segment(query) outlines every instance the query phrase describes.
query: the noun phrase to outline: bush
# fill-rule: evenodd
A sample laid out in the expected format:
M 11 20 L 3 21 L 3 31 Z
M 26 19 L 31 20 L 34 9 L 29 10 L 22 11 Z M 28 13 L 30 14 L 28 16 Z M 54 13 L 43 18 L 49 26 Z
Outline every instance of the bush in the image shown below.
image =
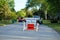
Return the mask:
M 51 20 L 51 23 L 58 23 L 58 21 L 56 20 Z
M 2 20 L 1 22 L 0 20 L 0 24 L 11 24 L 13 22 L 10 20 Z

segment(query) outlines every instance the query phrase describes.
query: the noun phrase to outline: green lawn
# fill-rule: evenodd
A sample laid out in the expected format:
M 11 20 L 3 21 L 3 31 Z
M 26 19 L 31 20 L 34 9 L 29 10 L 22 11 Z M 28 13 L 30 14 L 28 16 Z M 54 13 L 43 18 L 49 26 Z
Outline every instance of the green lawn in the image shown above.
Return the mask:
M 8 24 L 12 24 L 18 21 L 16 20 L 0 20 L 0 26 L 3 26 Z
M 0 26 L 4 26 L 5 25 L 13 23 L 9 20 L 2 20 L 4 21 L 0 21 Z
M 43 22 L 44 24 L 49 26 L 50 27 L 54 29 L 58 32 L 60 32 L 60 23 L 50 23 L 50 20 L 43 20 Z
M 4 26 L 6 24 L 0 24 L 0 26 Z

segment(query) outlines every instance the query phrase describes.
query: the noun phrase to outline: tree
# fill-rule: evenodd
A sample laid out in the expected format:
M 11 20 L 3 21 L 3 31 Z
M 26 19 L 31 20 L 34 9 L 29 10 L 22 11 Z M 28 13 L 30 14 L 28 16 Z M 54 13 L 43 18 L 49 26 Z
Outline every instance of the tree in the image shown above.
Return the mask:
M 26 17 L 26 13 L 25 10 L 22 10 L 17 12 L 18 17 Z
M 11 19 L 11 11 L 9 7 L 8 1 L 4 0 L 0 0 L 0 15 L 1 13 L 0 17 L 2 21 L 2 19 L 6 20 L 9 19 L 7 20 Z
M 55 14 L 60 13 L 60 0 L 28 0 L 27 2 L 27 6 L 26 4 L 27 8 L 28 8 L 32 7 L 30 8 L 34 7 L 38 7 L 36 6 L 40 7 L 40 10 L 43 10 L 45 14 L 45 19 L 47 19 L 47 14 L 49 13 L 50 14 L 57 15 Z
M 14 8 L 15 4 L 14 6 L 14 0 L 7 0 L 8 3 L 11 11 L 15 11 Z
M 36 6 L 41 7 L 39 8 L 45 12 L 45 19 L 47 19 L 47 12 L 49 8 L 49 6 L 46 0 L 28 0 L 27 5 L 28 9 L 30 7 L 38 7 Z
M 54 14 L 57 15 L 55 14 L 60 13 L 60 0 L 48 0 L 48 2 L 51 6 L 49 12 L 53 13 L 54 16 Z
M 15 12 L 11 12 L 11 19 L 14 20 L 12 19 L 16 20 L 17 18 L 17 16 Z
M 43 10 L 45 15 L 45 19 L 47 19 L 47 15 L 50 8 L 50 4 L 45 0 L 41 5 L 41 10 Z
M 32 10 L 28 10 L 27 13 L 27 17 L 32 17 L 33 15 Z

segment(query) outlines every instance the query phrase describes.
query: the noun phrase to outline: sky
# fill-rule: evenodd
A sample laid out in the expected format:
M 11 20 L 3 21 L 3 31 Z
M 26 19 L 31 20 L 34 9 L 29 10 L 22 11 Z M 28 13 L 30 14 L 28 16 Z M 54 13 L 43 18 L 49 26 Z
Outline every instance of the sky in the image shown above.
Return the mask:
M 14 0 L 15 4 L 14 10 L 15 9 L 17 11 L 21 10 L 21 9 L 25 8 L 27 0 Z

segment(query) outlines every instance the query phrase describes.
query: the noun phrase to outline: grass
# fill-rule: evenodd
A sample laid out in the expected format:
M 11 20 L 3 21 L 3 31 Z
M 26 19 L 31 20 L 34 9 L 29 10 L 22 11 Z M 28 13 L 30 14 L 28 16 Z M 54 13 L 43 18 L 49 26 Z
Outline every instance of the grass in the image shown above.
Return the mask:
M 0 21 L 0 26 L 3 26 L 8 24 L 12 24 L 13 23 L 9 20 L 4 20 Z
M 60 33 L 60 23 L 51 23 L 50 20 L 43 20 L 43 22 L 44 24 L 49 26 L 50 27 L 54 29 L 58 32 Z
M 0 24 L 0 26 L 4 26 L 6 24 Z

